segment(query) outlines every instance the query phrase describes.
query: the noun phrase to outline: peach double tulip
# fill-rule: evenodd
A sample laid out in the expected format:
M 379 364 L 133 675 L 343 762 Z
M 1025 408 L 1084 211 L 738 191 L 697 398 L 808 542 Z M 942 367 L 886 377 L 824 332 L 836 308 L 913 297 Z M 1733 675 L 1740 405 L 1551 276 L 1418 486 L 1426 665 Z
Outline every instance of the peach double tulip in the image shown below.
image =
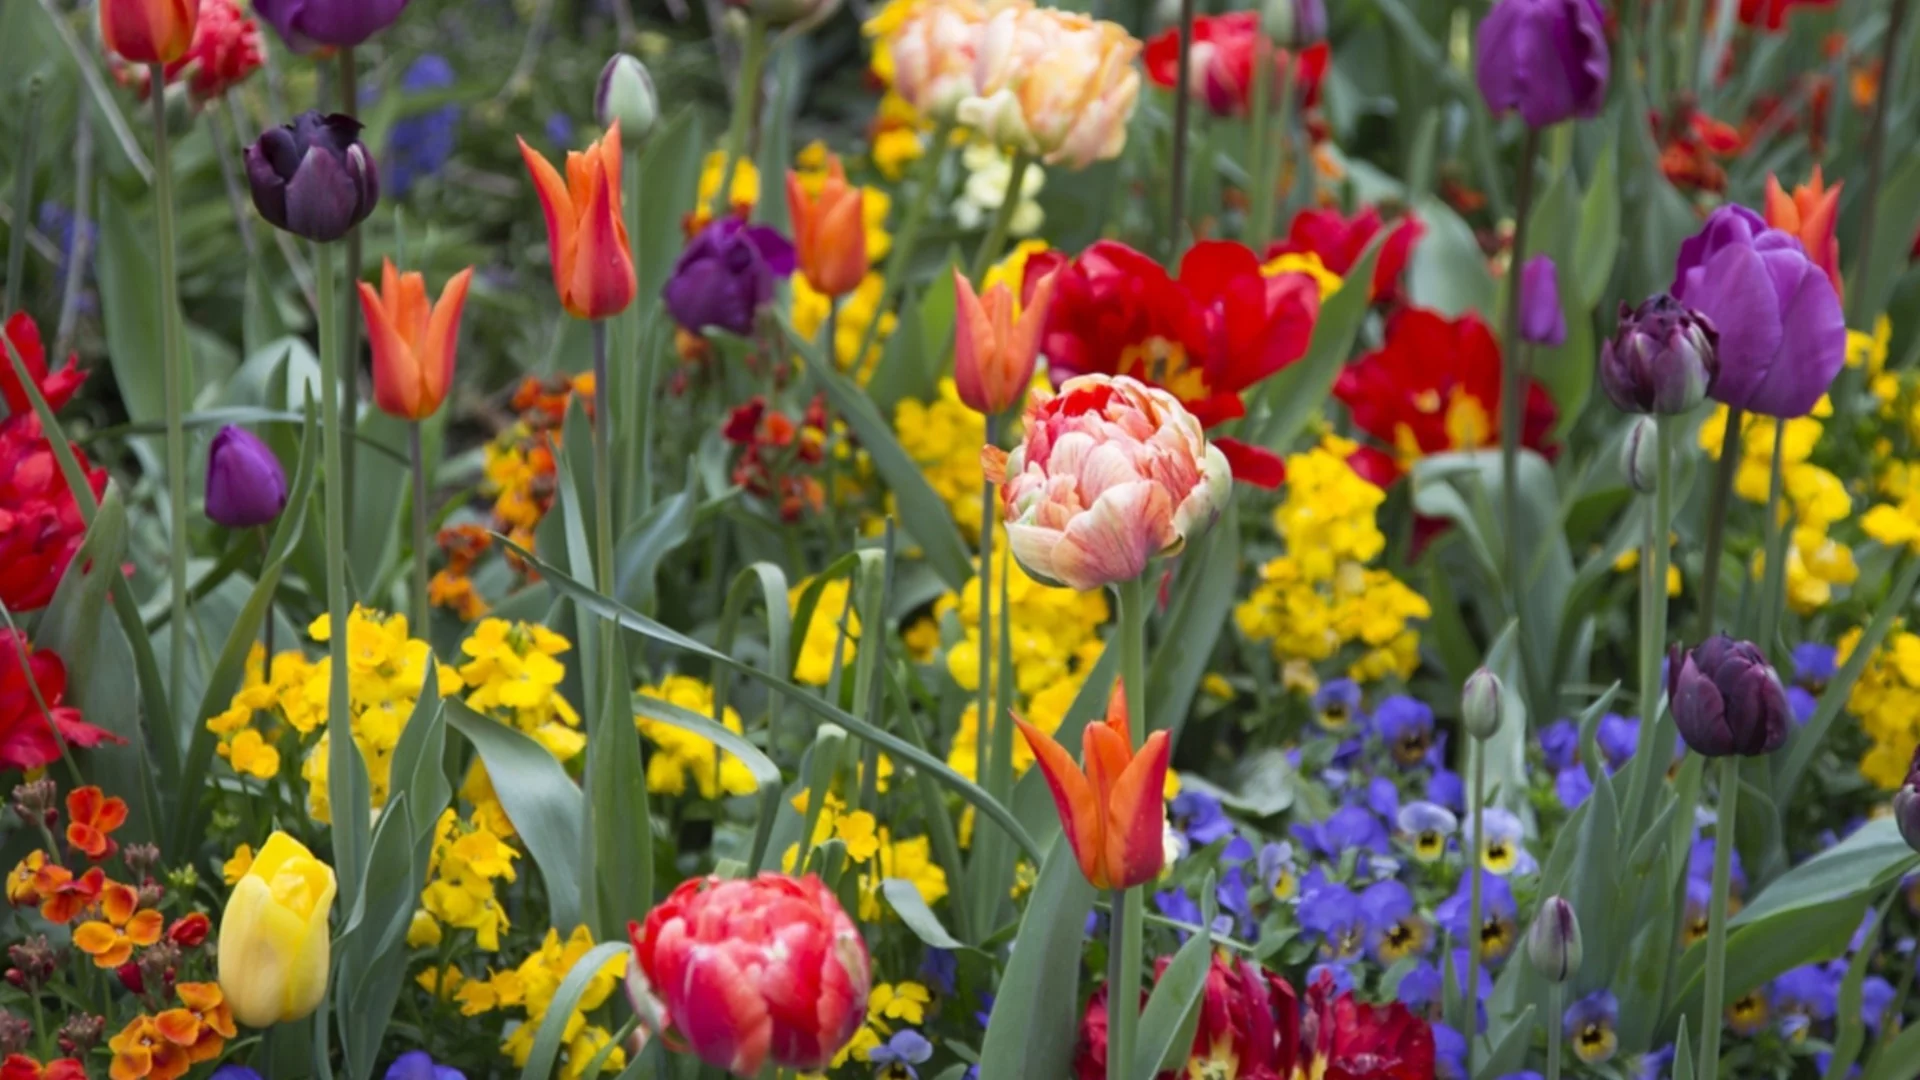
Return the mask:
M 127 61 L 136 64 L 171 64 L 183 57 L 192 45 L 199 13 L 199 0 L 100 0 L 100 30 L 105 47 Z
M 894 69 L 893 89 L 923 115 L 938 121 L 953 121 L 959 104 L 974 93 L 974 68 L 981 31 L 987 17 L 977 0 L 929 0 L 918 5 L 887 41 Z
M 582 319 L 604 319 L 620 313 L 633 301 L 638 288 L 622 207 L 620 129 L 616 120 L 603 138 L 583 151 L 567 153 L 565 180 L 545 157 L 518 139 L 522 156 L 536 186 L 546 219 L 556 291 L 565 310 Z
M 1138 101 L 1141 75 L 1134 64 L 1142 45 L 1117 24 L 1051 8 L 1021 5 L 1002 8 L 990 15 L 980 32 L 975 61 L 973 94 L 958 104 L 958 118 L 995 142 L 1035 155 L 1048 164 L 1064 164 L 1074 169 L 1118 156 L 1125 147 L 1127 123 Z
M 391 260 L 385 260 L 380 291 L 363 282 L 358 287 L 373 357 L 374 401 L 381 410 L 396 418 L 418 421 L 433 415 L 444 400 L 452 382 L 461 316 L 473 272 L 469 267 L 448 281 L 437 304 L 428 302 L 423 276 L 417 272 L 399 273 Z
M 830 155 L 826 175 L 817 182 L 817 191 L 809 194 L 806 182 L 798 173 L 788 170 L 786 193 L 798 266 L 813 289 L 832 298 L 852 292 L 866 275 L 869 265 L 863 214 L 864 190 L 848 184 L 839 157 Z
M 983 296 L 977 295 L 967 277 L 956 268 L 954 275 L 956 306 L 955 383 L 960 397 L 969 408 L 988 416 L 997 415 L 1019 402 L 1033 376 L 1037 353 L 1057 279 L 1056 274 L 1048 274 L 1036 284 L 1022 311 L 1016 319 L 1012 291 L 1004 281 L 992 285 Z
M 1825 184 L 1821 168 L 1815 165 L 1809 180 L 1787 192 L 1771 172 L 1768 177 L 1765 192 L 1765 220 L 1770 227 L 1782 230 L 1799 239 L 1809 258 L 1824 271 L 1834 286 L 1835 292 L 1843 298 L 1838 239 L 1836 233 L 1838 218 L 1838 201 L 1844 182 L 1837 182 L 1830 187 Z
M 1091 374 L 1068 379 L 1055 395 L 1036 390 L 1024 412 L 1025 440 L 1011 455 L 993 446 L 981 451 L 989 480 L 1002 484 L 1009 548 L 1029 575 L 1084 591 L 1140 578 L 1154 556 L 1174 554 L 1208 527 L 1231 493 L 1230 467 L 1221 451 L 1207 442 L 1199 421 L 1171 394 L 1125 376 Z
M 1105 719 L 1087 724 L 1082 741 L 1084 771 L 1054 738 L 1016 716 L 1015 721 L 1028 744 L 1050 788 L 1067 839 L 1087 880 L 1098 890 L 1125 889 L 1156 879 L 1165 861 L 1163 789 L 1169 765 L 1169 736 L 1165 730 L 1151 732 L 1137 752 L 1133 748 L 1123 685 L 1116 683 Z

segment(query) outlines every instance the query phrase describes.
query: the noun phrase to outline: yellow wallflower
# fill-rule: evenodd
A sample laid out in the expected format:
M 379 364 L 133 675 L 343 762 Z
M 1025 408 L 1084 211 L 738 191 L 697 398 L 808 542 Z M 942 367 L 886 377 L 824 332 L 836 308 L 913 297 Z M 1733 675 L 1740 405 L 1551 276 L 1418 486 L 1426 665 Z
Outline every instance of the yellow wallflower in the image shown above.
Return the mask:
M 635 720 L 640 731 L 656 748 L 647 765 L 648 789 L 656 794 L 681 795 L 687 792 L 690 778 L 700 797 L 711 800 L 725 795 L 746 795 L 757 791 L 756 781 L 745 765 L 731 755 L 721 753 L 711 740 L 668 723 L 636 715 Z M 712 689 L 706 682 L 687 676 L 675 675 L 639 689 L 641 695 L 662 700 L 703 717 L 711 717 L 714 703 Z M 744 730 L 738 714 L 730 705 L 724 709 L 721 723 L 729 730 L 740 734 Z
M 961 402 L 954 379 L 942 378 L 937 399 L 927 402 L 905 397 L 896 406 L 893 426 L 903 451 L 917 464 L 930 486 L 939 495 L 968 543 L 977 543 L 980 532 L 984 478 L 979 455 L 985 440 L 985 418 Z
M 512 971 L 491 972 L 487 980 L 469 980 L 459 991 L 463 1014 L 474 1015 L 498 1009 L 520 1008 L 526 1014 L 500 1047 L 518 1068 L 526 1064 L 536 1034 L 563 979 L 595 943 L 586 926 L 578 926 L 564 941 L 556 929 L 550 929 L 539 948 Z M 609 1032 L 589 1024 L 586 1016 L 604 1004 L 624 975 L 630 952 L 617 952 L 595 973 L 563 1029 L 564 1057 L 560 1075 L 579 1078 L 593 1055 L 611 1039 Z M 616 1050 L 604 1065 L 602 1072 L 616 1072 L 625 1067 L 624 1052 Z
M 462 823 L 454 810 L 446 809 L 437 823 L 428 871 L 428 879 L 421 896 L 424 913 L 440 923 L 474 932 L 477 946 L 488 953 L 499 950 L 499 932 L 509 927 L 508 917 L 495 894 L 495 880 L 515 881 L 517 877 L 513 864 L 520 854 L 487 828 L 471 822 Z M 426 932 L 417 923 L 409 928 L 409 939 Z M 437 928 L 431 936 L 438 938 Z
M 254 853 L 250 845 L 243 843 L 237 847 L 232 856 L 223 863 L 222 870 L 223 879 L 227 885 L 232 886 L 245 876 L 253 863 Z
M 866 354 L 856 363 L 861 344 L 874 320 L 884 289 L 884 278 L 880 271 L 871 271 L 854 290 L 842 299 L 835 321 L 835 363 L 842 372 L 851 372 L 857 382 L 864 386 L 883 352 L 883 346 L 898 326 L 898 315 L 892 311 L 880 312 L 878 329 Z M 817 340 L 831 308 L 831 298 L 814 290 L 799 272 L 791 276 L 791 319 L 797 332 L 810 341 Z
M 1749 413 L 1743 417 L 1740 447 L 1741 459 L 1735 471 L 1734 491 L 1743 501 L 1763 505 L 1769 500 L 1775 433 L 1783 440 L 1781 447 L 1783 496 L 1796 524 L 1826 526 L 1850 516 L 1852 508 L 1844 483 L 1833 473 L 1809 461 L 1824 431 L 1820 417 L 1832 415 L 1831 403 L 1823 396 L 1811 415 L 1782 421 Z M 1703 422 L 1698 437 L 1700 446 L 1716 461 L 1724 443 L 1728 410 L 1721 405 Z
M 1860 762 L 1861 775 L 1885 790 L 1893 790 L 1903 782 L 1920 736 L 1920 636 L 1897 627 L 1866 663 L 1846 702 L 1847 710 L 1857 718 L 1872 744 Z M 1864 632 L 1857 627 L 1843 635 L 1837 644 L 1837 663 L 1846 664 Z
M 715 150 L 706 155 L 703 161 L 696 202 L 688 221 L 690 232 L 699 230 L 712 221 L 711 206 L 723 180 L 728 166 L 728 153 L 724 150 Z M 737 215 L 746 216 L 757 206 L 761 193 L 761 179 L 757 166 L 751 157 L 744 157 L 735 162 L 728 204 Z
M 1898 376 L 1884 370 L 1888 358 L 1891 333 L 1890 319 L 1883 313 L 1877 317 L 1871 334 L 1853 330 L 1847 331 L 1846 362 L 1847 367 L 1864 370 L 1867 389 L 1886 410 L 1900 394 L 1900 381 Z
M 860 625 L 858 613 L 850 608 L 850 586 L 847 578 L 841 575 L 822 585 L 817 603 L 800 644 L 794 676 L 801 684 L 823 686 L 830 681 L 843 613 L 846 621 L 846 640 L 840 649 L 842 665 L 850 670 L 855 657 Z M 796 613 L 808 583 L 802 582 L 789 591 L 789 605 Z

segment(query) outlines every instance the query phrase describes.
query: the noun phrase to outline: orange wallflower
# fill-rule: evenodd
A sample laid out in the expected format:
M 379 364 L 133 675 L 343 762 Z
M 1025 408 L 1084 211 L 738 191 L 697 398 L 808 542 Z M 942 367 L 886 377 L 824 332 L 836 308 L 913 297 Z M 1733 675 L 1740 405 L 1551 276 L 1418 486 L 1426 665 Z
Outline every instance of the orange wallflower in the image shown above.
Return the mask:
M 6 895 L 9 903 L 15 906 L 38 905 L 42 899 L 38 886 L 42 869 L 46 866 L 46 853 L 42 850 L 35 850 L 19 862 L 8 875 L 6 885 Z
M 128 812 L 127 804 L 122 798 L 105 796 L 100 787 L 90 785 L 71 790 L 65 799 L 70 821 L 65 832 L 69 845 L 96 861 L 110 857 L 118 847 L 109 835 L 125 822 Z
M 549 238 L 555 288 L 564 308 L 575 317 L 600 320 L 620 313 L 633 301 L 638 287 L 622 210 L 620 133 L 617 120 L 600 140 L 583 151 L 567 153 L 565 180 L 546 158 L 519 139 L 519 145 L 543 207 Z
M 35 890 L 41 898 L 41 916 L 51 922 L 66 924 L 95 903 L 105 883 L 104 872 L 97 866 L 76 878 L 71 871 L 54 863 L 41 867 L 34 885 Z
M 829 154 L 826 174 L 816 195 L 808 195 L 799 173 L 788 170 L 786 192 L 798 264 L 811 287 L 830 297 L 841 297 L 858 287 L 869 267 L 863 215 L 864 191 L 848 184 L 839 158 Z
M 1016 721 L 1048 783 L 1067 838 L 1088 881 L 1098 889 L 1124 889 L 1154 880 L 1165 863 L 1163 790 L 1169 763 L 1169 736 L 1165 730 L 1153 732 L 1137 752 L 1132 747 L 1124 688 L 1116 681 L 1106 720 L 1088 723 L 1082 740 L 1085 772 L 1051 736 L 1015 716 Z
M 1787 232 L 1800 240 L 1809 258 L 1822 268 L 1834 286 L 1837 295 L 1843 295 L 1836 230 L 1838 219 L 1838 203 L 1844 180 L 1827 187 L 1820 167 L 1815 165 L 1809 180 L 1788 192 L 1783 189 L 1775 175 L 1769 173 L 1765 193 L 1765 217 L 1768 225 Z
M 390 259 L 384 261 L 381 290 L 361 281 L 358 288 L 373 358 L 374 402 L 381 410 L 396 418 L 419 421 L 437 412 L 451 387 L 462 311 L 474 270 L 470 267 L 451 277 L 436 304 L 428 300 L 423 276 L 417 272 L 399 273 Z
M 100 918 L 85 922 L 75 929 L 73 939 L 75 946 L 92 956 L 98 968 L 115 968 L 127 962 L 136 946 L 150 946 L 160 939 L 165 920 L 158 910 L 139 908 L 139 895 L 133 887 L 119 883 L 108 883 L 100 894 Z
M 132 1021 L 108 1042 L 112 1057 L 109 1075 L 112 1080 L 175 1080 L 184 1075 L 193 1064 L 186 1049 L 168 1040 L 156 1025 L 152 1017 L 142 1014 Z
M 232 1015 L 219 984 L 215 982 L 191 982 L 178 984 L 175 989 L 182 1006 L 161 1012 L 153 1021 L 155 1028 L 169 1041 L 186 1050 L 189 1063 L 198 1063 L 218 1057 L 224 1047 L 225 1040 L 234 1038 L 237 1033 Z

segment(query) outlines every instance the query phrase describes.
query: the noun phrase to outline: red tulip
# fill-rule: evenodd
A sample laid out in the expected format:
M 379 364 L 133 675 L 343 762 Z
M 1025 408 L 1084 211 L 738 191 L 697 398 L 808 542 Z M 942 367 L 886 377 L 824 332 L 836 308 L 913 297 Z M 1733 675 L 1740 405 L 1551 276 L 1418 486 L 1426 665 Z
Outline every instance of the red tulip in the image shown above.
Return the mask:
M 129 62 L 140 64 L 170 64 L 185 55 L 193 41 L 198 15 L 198 0 L 100 0 L 101 35 L 107 48 Z
M 1124 889 L 1155 880 L 1165 863 L 1163 788 L 1171 754 L 1167 731 L 1154 731 L 1139 750 L 1133 750 L 1123 688 L 1116 682 L 1106 719 L 1087 724 L 1083 738 L 1084 771 L 1051 736 L 1015 716 L 1015 721 L 1033 753 L 1050 788 L 1067 838 L 1088 881 L 1098 890 Z
M 1410 258 L 1412 249 L 1424 232 L 1424 225 L 1410 213 L 1390 225 L 1384 225 L 1377 208 L 1365 207 L 1350 218 L 1333 209 L 1300 210 L 1291 223 L 1287 238 L 1268 247 L 1266 258 L 1270 260 L 1282 254 L 1314 253 L 1328 270 L 1345 277 L 1383 227 L 1391 230 L 1378 256 L 1371 285 L 1371 299 L 1377 302 L 1394 298 L 1400 277 Z
M 1259 12 L 1243 11 L 1220 15 L 1197 17 L 1194 21 L 1194 41 L 1190 53 L 1190 92 L 1216 116 L 1240 116 L 1249 112 L 1257 53 L 1264 53 L 1273 66 L 1268 85 L 1273 102 L 1279 101 L 1283 81 L 1294 66 L 1290 52 L 1262 39 Z M 1180 41 L 1179 28 L 1170 28 L 1147 42 L 1142 57 L 1149 80 L 1171 90 L 1177 82 Z M 1300 109 L 1309 109 L 1318 103 L 1320 87 L 1327 66 L 1328 50 L 1324 42 L 1301 50 L 1295 99 Z

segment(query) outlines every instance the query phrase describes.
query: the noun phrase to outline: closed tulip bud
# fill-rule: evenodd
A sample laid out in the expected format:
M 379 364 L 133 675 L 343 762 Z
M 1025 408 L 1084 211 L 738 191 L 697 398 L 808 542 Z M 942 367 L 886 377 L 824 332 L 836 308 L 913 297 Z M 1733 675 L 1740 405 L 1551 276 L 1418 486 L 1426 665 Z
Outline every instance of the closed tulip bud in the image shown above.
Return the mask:
M 602 126 L 610 127 L 617 123 L 626 138 L 642 144 L 656 125 L 659 110 L 657 94 L 647 68 L 640 60 L 628 54 L 620 53 L 611 58 L 602 70 L 595 98 L 595 114 Z
M 1901 788 L 1892 798 L 1892 811 L 1902 837 L 1913 850 L 1920 853 L 1920 790 L 1910 783 Z
M 1541 905 L 1527 939 L 1528 956 L 1537 973 L 1550 982 L 1563 984 L 1578 974 L 1582 959 L 1582 938 L 1577 916 L 1572 906 L 1566 899 L 1556 895 L 1547 898 Z
M 548 234 L 553 279 L 558 296 L 565 311 L 581 319 L 604 319 L 623 312 L 633 300 L 638 286 L 622 206 L 621 173 L 621 129 L 616 119 L 602 138 L 583 151 L 567 153 L 565 177 L 542 155 L 520 140 L 519 145 L 543 208 Z
M 1602 345 L 1598 374 L 1603 389 L 1616 406 L 1626 412 L 1674 415 L 1692 410 L 1713 391 L 1719 373 L 1718 332 L 1712 321 L 1664 292 L 1631 309 L 1621 303 L 1616 334 Z
M 199 13 L 199 0 L 100 0 L 100 30 L 105 47 L 127 61 L 136 64 L 170 64 L 184 56 L 192 45 Z
M 787 173 L 786 193 L 798 264 L 809 285 L 826 296 L 839 297 L 855 290 L 865 275 L 869 265 L 864 224 L 864 190 L 848 184 L 839 157 L 830 155 L 826 175 L 818 180 L 816 189 L 809 193 L 807 181 L 791 170 Z
M 241 529 L 264 525 L 278 517 L 288 501 L 288 484 L 282 465 L 270 447 L 250 432 L 228 424 L 218 432 L 212 441 L 207 469 L 205 506 L 208 518 L 227 528 Z
M 1630 486 L 1638 493 L 1651 494 L 1655 489 L 1659 447 L 1656 421 L 1645 415 L 1636 419 L 1630 428 L 1622 447 L 1621 463 L 1623 472 Z
M 1505 691 L 1501 679 L 1489 669 L 1482 666 L 1470 676 L 1463 687 L 1461 712 L 1462 726 L 1471 737 L 1482 740 L 1490 738 L 1500 728 L 1503 712 Z
M 1706 640 L 1689 652 L 1676 643 L 1669 654 L 1668 685 L 1670 707 L 1682 737 L 1691 749 L 1707 757 L 1764 755 L 1778 749 L 1786 740 L 1791 710 L 1783 685 L 1757 646 L 1722 634 Z
M 276 831 L 255 857 L 246 874 L 234 885 L 221 919 L 218 950 L 219 985 L 237 1021 L 253 1028 L 306 1018 L 319 1006 L 327 990 L 330 961 L 329 915 L 336 889 L 335 872 L 290 835 Z
M 1553 347 L 1565 343 L 1567 330 L 1560 299 L 1556 267 L 1551 256 L 1541 254 L 1529 259 L 1522 270 L 1520 293 L 1520 338 L 1528 343 Z
M 341 239 L 371 214 L 379 199 L 378 170 L 371 155 L 358 138 L 363 126 L 351 116 L 310 111 L 297 116 L 292 123 L 267 130 L 245 153 L 248 180 L 254 205 L 270 224 L 304 238 L 323 243 Z
M 373 358 L 374 402 L 383 412 L 400 419 L 420 421 L 437 412 L 452 383 L 461 316 L 473 271 L 468 267 L 448 281 L 437 304 L 428 301 L 423 276 L 417 272 L 400 274 L 389 259 L 383 265 L 382 289 L 376 292 L 369 283 L 359 283 L 358 288 Z
M 1012 290 L 1003 281 L 992 286 L 983 298 L 975 293 L 967 277 L 955 269 L 956 316 L 955 381 L 960 398 L 969 407 L 987 416 L 999 415 L 1020 401 L 1032 379 L 1040 341 L 1059 271 L 1052 272 L 1038 282 L 1017 320 L 1014 315 Z

